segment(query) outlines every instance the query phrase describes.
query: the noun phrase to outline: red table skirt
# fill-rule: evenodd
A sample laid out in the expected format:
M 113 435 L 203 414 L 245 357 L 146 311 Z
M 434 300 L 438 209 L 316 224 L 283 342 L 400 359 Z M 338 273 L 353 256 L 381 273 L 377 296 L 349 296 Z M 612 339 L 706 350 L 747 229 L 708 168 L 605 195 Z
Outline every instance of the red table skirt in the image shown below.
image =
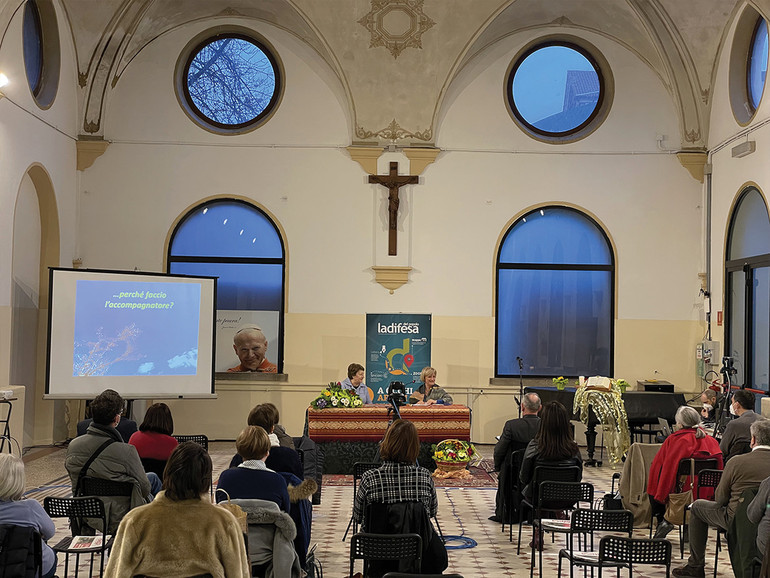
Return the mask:
M 362 441 L 379 441 L 383 438 L 389 421 L 388 412 L 389 405 L 379 404 L 355 409 L 328 409 L 318 410 L 308 407 L 308 425 L 309 437 L 316 442 L 341 441 L 345 442 Z M 451 438 L 470 441 L 470 411 L 468 407 L 461 405 L 449 406 L 405 406 L 400 408 L 401 417 L 414 423 L 418 431 L 421 442 L 437 442 Z

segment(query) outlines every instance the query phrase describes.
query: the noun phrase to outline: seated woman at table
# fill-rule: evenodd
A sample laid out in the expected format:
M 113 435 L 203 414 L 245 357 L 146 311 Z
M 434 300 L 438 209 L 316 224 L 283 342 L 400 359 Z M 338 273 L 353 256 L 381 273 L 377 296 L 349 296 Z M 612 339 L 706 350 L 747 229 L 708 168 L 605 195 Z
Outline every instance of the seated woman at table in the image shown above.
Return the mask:
M 664 518 L 668 495 L 676 490 L 678 468 L 681 460 L 690 458 L 703 459 L 717 459 L 718 469 L 723 469 L 723 458 L 718 442 L 701 428 L 701 419 L 697 410 L 688 406 L 682 406 L 676 411 L 675 420 L 678 429 L 667 437 L 652 461 L 648 478 L 647 494 L 649 495 L 652 515 L 657 516 L 658 524 L 654 538 L 664 538 L 675 527 Z M 690 488 L 688 481 L 681 491 L 686 491 Z M 699 497 L 710 498 L 705 494 Z
M 53 577 L 57 569 L 56 555 L 46 542 L 55 535 L 54 523 L 38 501 L 34 499 L 23 499 L 25 484 L 25 476 L 24 465 L 21 459 L 10 454 L 0 454 L 0 525 L 9 525 L 30 527 L 40 534 L 42 539 L 42 574 L 43 578 Z
M 536 466 L 565 467 L 578 466 L 582 472 L 582 459 L 579 448 L 574 439 L 570 416 L 564 405 L 556 401 L 552 401 L 543 405 L 540 414 L 540 423 L 538 431 L 534 438 L 526 447 L 522 461 L 522 465 L 519 473 L 523 496 L 532 499 L 532 491 L 531 484 L 533 480 Z
M 365 373 L 365 369 L 361 364 L 353 363 L 348 366 L 347 373 L 347 378 L 340 382 L 341 389 L 350 390 L 354 390 L 364 404 L 372 404 L 373 402 L 371 392 L 364 382 Z
M 441 387 L 436 384 L 436 377 L 437 373 L 435 369 L 431 367 L 426 367 L 421 371 L 420 380 L 424 383 L 410 395 L 409 402 L 416 405 L 452 405 L 453 401 L 452 397 Z

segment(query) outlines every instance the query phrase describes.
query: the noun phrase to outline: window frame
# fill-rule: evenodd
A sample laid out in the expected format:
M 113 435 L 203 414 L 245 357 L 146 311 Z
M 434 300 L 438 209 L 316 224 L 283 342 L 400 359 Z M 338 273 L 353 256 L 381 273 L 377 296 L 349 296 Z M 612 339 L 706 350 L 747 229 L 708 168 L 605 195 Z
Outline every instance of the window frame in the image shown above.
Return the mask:
M 286 245 L 280 228 L 273 217 L 269 213 L 253 203 L 243 199 L 228 197 L 219 197 L 204 201 L 192 207 L 181 216 L 170 233 L 166 253 L 166 272 L 170 273 L 172 263 L 212 263 L 258 265 L 262 264 L 273 265 L 282 265 L 280 308 L 278 312 L 278 319 L 277 356 L 276 360 L 277 370 L 276 374 L 263 373 L 247 374 L 251 379 L 259 379 L 259 376 L 279 376 L 284 375 L 284 349 L 286 302 Z M 191 215 L 210 206 L 228 202 L 242 205 L 261 214 L 274 228 L 280 243 L 282 257 L 248 257 L 196 256 L 191 255 L 179 256 L 172 255 L 172 247 L 177 233 Z M 236 373 L 216 372 L 216 378 L 242 379 L 241 374 Z
M 767 20 L 751 6 L 746 6 L 738 18 L 736 24 L 729 56 L 728 73 L 728 91 L 730 107 L 736 123 L 740 126 L 747 126 L 752 122 L 768 90 L 766 78 L 760 103 L 755 107 L 750 96 L 749 75 L 753 43 L 761 20 Z M 770 35 L 770 22 L 768 22 L 768 32 Z M 767 47 L 770 53 L 770 41 Z
M 48 110 L 53 104 L 58 92 L 61 65 L 60 42 L 56 10 L 51 0 L 26 0 L 24 7 L 22 19 L 22 57 L 24 61 L 24 74 L 27 86 L 36 105 L 42 110 Z M 27 43 L 26 33 L 27 27 L 24 21 L 29 17 L 36 19 L 34 29 L 39 36 L 36 40 L 40 47 L 39 55 L 40 63 L 38 69 L 39 77 L 34 87 L 27 71 L 26 52 L 25 47 Z
M 583 38 L 560 34 L 537 38 L 523 47 L 512 60 L 504 76 L 504 98 L 507 111 L 516 125 L 526 134 L 535 140 L 550 144 L 566 144 L 575 142 L 586 138 L 601 126 L 607 118 L 614 99 L 614 78 L 609 63 L 598 49 Z M 523 61 L 537 50 L 553 46 L 562 46 L 577 51 L 589 61 L 597 72 L 600 94 L 595 109 L 586 121 L 577 127 L 568 131 L 556 133 L 538 129 L 525 120 L 516 106 L 513 96 L 513 80 L 516 72 Z
M 763 86 L 762 93 L 758 102 L 754 104 L 752 96 L 751 81 L 751 70 L 752 58 L 754 55 L 754 47 L 757 39 L 757 35 L 762 24 L 765 23 L 765 31 L 768 36 L 768 51 L 770 51 L 770 30 L 765 19 L 760 16 L 757 20 L 752 34 L 750 39 L 746 56 L 746 72 L 745 76 L 746 88 L 746 101 L 751 110 L 751 116 L 755 115 L 760 106 L 765 94 L 767 83 L 766 77 Z M 768 60 L 770 64 L 770 54 L 768 54 Z
M 535 207 L 518 216 L 506 229 L 501 238 L 497 251 L 495 266 L 495 350 L 494 374 L 496 378 L 509 378 L 514 377 L 518 374 L 501 374 L 499 370 L 499 350 L 498 346 L 501 316 L 500 311 L 500 270 L 537 270 L 560 271 L 606 271 L 610 273 L 609 308 L 609 317 L 610 323 L 608 356 L 610 377 L 614 376 L 615 311 L 616 277 L 616 258 L 613 245 L 605 229 L 589 214 L 577 208 L 564 205 L 549 204 Z M 568 210 L 576 213 L 594 225 L 601 234 L 607 245 L 611 263 L 599 265 L 593 264 L 562 264 L 540 263 L 500 263 L 503 247 L 508 236 L 517 225 L 532 214 L 550 209 Z M 549 374 L 528 374 L 527 377 L 549 378 L 556 376 Z M 577 378 L 571 375 L 564 377 Z
M 248 133 L 262 126 L 269 121 L 278 109 L 283 97 L 285 86 L 285 75 L 283 65 L 274 47 L 264 38 L 252 30 L 236 26 L 226 26 L 207 30 L 195 36 L 180 53 L 175 70 L 175 93 L 180 106 L 187 116 L 200 128 L 219 135 L 238 135 Z M 221 123 L 208 118 L 195 104 L 190 96 L 187 84 L 187 74 L 190 65 L 201 50 L 210 43 L 227 38 L 240 39 L 256 45 L 265 55 L 273 68 L 275 76 L 275 87 L 273 95 L 265 109 L 250 121 L 232 125 Z
M 755 192 L 760 196 L 768 210 L 767 202 L 758 187 L 751 185 L 744 188 L 738 196 L 732 210 L 728 224 L 725 248 L 725 309 L 727 313 L 724 333 L 725 345 L 725 356 L 732 356 L 732 311 L 733 303 L 732 294 L 733 288 L 732 273 L 742 271 L 744 275 L 743 302 L 744 306 L 743 317 L 743 360 L 736 360 L 742 368 L 743 378 L 742 383 L 730 383 L 736 385 L 757 391 L 770 392 L 770 384 L 767 390 L 755 388 L 753 347 L 756 324 L 754 317 L 754 296 L 753 285 L 755 270 L 765 268 L 770 268 L 770 253 L 755 255 L 733 259 L 729 259 L 733 238 L 733 229 L 743 201 L 748 194 Z M 770 359 L 770 349 L 767 357 Z M 770 211 L 767 212 L 770 220 Z

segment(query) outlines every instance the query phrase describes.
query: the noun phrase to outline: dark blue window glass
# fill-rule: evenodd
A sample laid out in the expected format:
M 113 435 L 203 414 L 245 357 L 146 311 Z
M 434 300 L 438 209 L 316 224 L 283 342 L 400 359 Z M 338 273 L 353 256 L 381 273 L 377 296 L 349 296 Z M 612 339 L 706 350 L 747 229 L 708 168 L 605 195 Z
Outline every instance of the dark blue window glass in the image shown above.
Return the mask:
M 768 56 L 768 33 L 767 24 L 764 19 L 760 19 L 758 23 L 752 39 L 750 50 L 747 80 L 750 103 L 754 111 L 758 108 L 764 90 L 767 72 Z
M 187 66 L 184 80 L 186 95 L 191 106 L 203 119 L 217 127 L 233 128 L 244 127 L 256 122 L 273 108 L 277 100 L 279 79 L 274 58 L 266 48 L 253 39 L 238 35 L 226 35 L 209 40 L 195 51 Z
M 727 293 L 726 312 L 726 354 L 733 358 L 734 365 L 738 372 L 730 381 L 734 384 L 765 391 L 770 390 L 770 220 L 764 199 L 757 189 L 751 187 L 745 190 L 736 204 L 728 232 L 728 245 L 726 265 Z
M 559 43 L 542 45 L 526 53 L 515 65 L 509 79 L 509 96 L 514 113 L 520 121 L 537 132 L 547 135 L 569 134 L 585 126 L 597 112 L 602 96 L 602 84 L 598 68 L 588 54 L 577 46 Z
M 23 27 L 23 50 L 26 75 L 29 87 L 34 96 L 40 92 L 43 70 L 43 48 L 42 27 L 39 13 L 35 1 L 27 1 L 24 8 Z
M 235 332 L 240 326 L 253 323 L 256 318 L 265 335 L 269 336 L 268 360 L 277 364 L 279 373 L 283 370 L 282 345 L 285 275 L 285 256 L 282 239 L 276 226 L 268 216 L 252 205 L 234 200 L 212 201 L 195 208 L 182 219 L 173 234 L 169 251 L 168 272 L 178 274 L 217 277 L 217 319 L 227 319 L 231 326 L 229 332 L 218 327 L 218 350 L 226 355 L 216 360 L 217 371 L 225 371 L 239 362 L 224 341 L 232 340 Z M 225 344 L 220 348 L 219 339 Z
M 526 375 L 543 376 L 613 375 L 613 310 L 614 260 L 608 240 L 596 223 L 576 210 L 559 207 L 545 207 L 531 212 L 520 219 L 510 228 L 501 245 L 497 268 L 497 306 L 496 375 L 503 377 L 517 375 L 519 371 L 516 357 L 523 358 Z

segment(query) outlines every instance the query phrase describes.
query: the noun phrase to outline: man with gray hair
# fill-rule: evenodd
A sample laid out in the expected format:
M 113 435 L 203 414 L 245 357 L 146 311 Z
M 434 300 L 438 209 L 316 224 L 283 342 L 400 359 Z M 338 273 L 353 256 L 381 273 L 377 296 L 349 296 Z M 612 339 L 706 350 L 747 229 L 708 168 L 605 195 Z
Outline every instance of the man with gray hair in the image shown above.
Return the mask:
M 495 515 L 489 517 L 491 521 L 501 522 L 505 517 L 509 518 L 518 515 L 518 505 L 515 495 L 515 491 L 518 479 L 509 479 L 509 475 L 514 451 L 523 450 L 534 437 L 538 430 L 540 423 L 539 413 L 541 406 L 541 401 L 537 393 L 528 393 L 523 396 L 521 404 L 521 418 L 509 420 L 505 423 L 502 434 L 494 449 L 494 463 L 495 471 L 499 472 L 499 476 Z M 507 503 L 513 495 L 512 503 Z M 505 519 L 506 524 L 511 520 Z
M 228 373 L 243 372 L 254 372 L 277 373 L 277 366 L 267 360 L 266 355 L 268 344 L 266 337 L 259 326 L 253 325 L 246 325 L 239 329 L 234 336 L 234 350 L 240 361 L 239 365 L 227 370 Z
M 690 554 L 687 565 L 673 570 L 673 575 L 677 577 L 698 577 L 705 578 L 705 552 L 709 527 L 716 527 L 727 530 L 737 509 L 742 492 L 747 489 L 758 487 L 764 479 L 770 476 L 770 420 L 760 417 L 750 425 L 751 443 L 751 452 L 733 457 L 726 465 L 719 484 L 716 489 L 714 501 L 699 499 L 692 503 L 689 528 Z

